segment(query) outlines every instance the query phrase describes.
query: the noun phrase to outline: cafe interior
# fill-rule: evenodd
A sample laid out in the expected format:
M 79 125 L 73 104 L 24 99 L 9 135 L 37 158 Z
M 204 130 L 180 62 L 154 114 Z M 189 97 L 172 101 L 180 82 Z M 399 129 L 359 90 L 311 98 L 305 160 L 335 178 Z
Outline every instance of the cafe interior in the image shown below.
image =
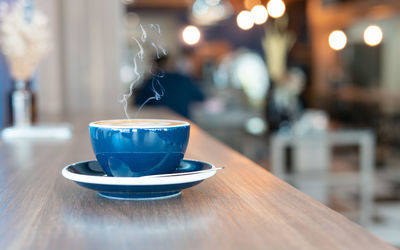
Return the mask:
M 342 215 L 384 241 L 400 248 L 400 118 L 400 1 L 396 0 L 114 0 L 73 0 L 63 1 L 41 0 L 0 0 L 0 161 L 4 166 L 13 157 L 13 166 L 6 166 L 7 172 L 0 171 L 0 176 L 36 159 L 35 152 L 30 146 L 32 142 L 63 144 L 76 136 L 75 120 L 97 117 L 124 119 L 141 118 L 159 118 L 152 115 L 153 110 L 162 109 L 190 122 L 209 135 L 308 196 Z M 7 198 L 7 192 L 0 191 L 0 206 Z M 221 179 L 230 168 L 226 165 L 224 170 L 217 173 Z M 73 156 L 69 162 L 84 160 Z M 77 186 L 79 192 L 92 192 Z M 90 143 L 88 137 L 80 140 Z M 58 175 L 64 166 L 58 166 Z

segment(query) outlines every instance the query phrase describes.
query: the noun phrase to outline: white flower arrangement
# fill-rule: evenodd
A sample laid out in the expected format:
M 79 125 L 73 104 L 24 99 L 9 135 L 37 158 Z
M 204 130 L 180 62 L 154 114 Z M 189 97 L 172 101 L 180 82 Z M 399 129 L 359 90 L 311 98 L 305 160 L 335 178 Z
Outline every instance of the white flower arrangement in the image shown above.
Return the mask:
M 32 13 L 32 18 L 28 23 L 26 19 L 23 5 L 19 3 L 9 10 L 7 11 L 4 7 L 0 13 L 0 46 L 2 52 L 6 57 L 11 69 L 11 75 L 16 80 L 29 80 L 32 76 L 39 63 L 50 47 L 49 43 L 50 35 L 47 18 L 40 12 L 36 10 Z

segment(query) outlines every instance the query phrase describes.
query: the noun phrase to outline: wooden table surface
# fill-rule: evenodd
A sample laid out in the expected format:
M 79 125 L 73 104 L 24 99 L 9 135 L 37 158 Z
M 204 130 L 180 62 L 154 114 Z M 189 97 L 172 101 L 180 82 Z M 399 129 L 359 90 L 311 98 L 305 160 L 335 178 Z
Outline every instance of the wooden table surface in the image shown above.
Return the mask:
M 150 201 L 118 201 L 99 197 L 96 192 L 83 188 L 72 182 L 63 178 L 61 171 L 65 165 L 78 161 L 93 159 L 88 133 L 87 124 L 92 119 L 109 119 L 113 116 L 83 116 L 79 119 L 68 119 L 74 124 L 74 135 L 69 141 L 43 141 L 27 140 L 11 142 L 0 141 L 0 249 L 215 249 L 390 249 L 394 248 L 334 211 L 321 204 L 280 180 L 253 162 L 214 139 L 192 124 L 190 141 L 186 157 L 195 159 L 204 160 L 226 168 L 194 188 L 186 189 L 181 196 L 169 199 Z M 144 113 L 143 117 L 176 118 L 170 113 L 158 110 Z

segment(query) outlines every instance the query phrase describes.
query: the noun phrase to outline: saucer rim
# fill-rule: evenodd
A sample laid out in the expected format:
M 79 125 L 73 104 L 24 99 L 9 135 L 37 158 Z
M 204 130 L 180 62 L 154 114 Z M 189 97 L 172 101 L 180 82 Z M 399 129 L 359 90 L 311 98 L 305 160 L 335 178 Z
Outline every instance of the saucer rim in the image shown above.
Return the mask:
M 69 168 L 75 165 L 94 161 L 97 162 L 97 160 L 92 160 L 82 161 L 67 165 L 62 170 L 62 175 L 67 179 L 77 182 L 92 184 L 109 185 L 120 185 L 127 186 L 125 185 L 140 186 L 163 185 L 180 184 L 201 181 L 211 177 L 216 174 L 216 167 L 212 164 L 204 161 L 188 159 L 182 159 L 185 161 L 197 162 L 209 165 L 211 167 L 209 172 L 196 173 L 183 175 L 182 176 L 160 177 L 145 178 L 137 177 L 122 177 L 100 176 L 95 176 L 79 174 L 69 171 Z
M 114 195 L 111 195 L 111 193 L 107 194 L 103 194 L 105 193 L 103 192 L 98 191 L 98 196 L 108 199 L 126 201 L 143 201 L 154 200 L 158 200 L 167 199 L 175 197 L 182 195 L 182 190 L 179 191 L 173 194 L 156 196 L 157 197 L 141 198 L 126 198 L 118 197 L 118 193 Z

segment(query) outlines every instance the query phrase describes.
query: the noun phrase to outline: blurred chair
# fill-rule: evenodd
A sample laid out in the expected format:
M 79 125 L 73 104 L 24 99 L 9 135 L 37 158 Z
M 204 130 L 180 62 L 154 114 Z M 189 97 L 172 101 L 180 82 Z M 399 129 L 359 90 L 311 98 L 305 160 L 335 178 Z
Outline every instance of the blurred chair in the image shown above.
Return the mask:
M 271 170 L 274 175 L 283 180 L 288 181 L 296 185 L 301 190 L 309 194 L 322 202 L 327 202 L 327 189 L 331 187 L 347 185 L 358 187 L 360 200 L 358 217 L 361 224 L 365 225 L 370 222 L 373 210 L 374 202 L 374 173 L 375 151 L 375 137 L 372 132 L 365 130 L 343 130 L 331 132 L 300 136 L 280 133 L 274 134 L 271 138 Z M 360 167 L 356 175 L 332 173 L 329 168 L 331 156 L 331 148 L 334 146 L 359 146 Z M 285 166 L 285 148 L 289 146 L 293 147 L 293 173 L 287 173 Z

